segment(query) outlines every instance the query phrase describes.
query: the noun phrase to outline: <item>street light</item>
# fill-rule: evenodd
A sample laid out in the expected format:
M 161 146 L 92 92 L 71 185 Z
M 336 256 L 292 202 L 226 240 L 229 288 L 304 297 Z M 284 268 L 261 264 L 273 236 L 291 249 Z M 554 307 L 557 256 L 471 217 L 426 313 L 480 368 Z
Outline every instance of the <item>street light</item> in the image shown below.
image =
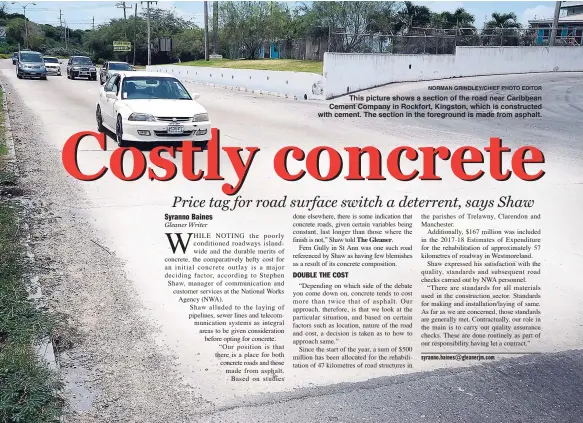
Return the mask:
M 35 5 L 36 7 L 36 3 L 27 3 L 26 5 L 22 6 L 24 13 L 25 25 L 25 48 L 28 48 L 28 33 L 27 24 L 26 11 L 26 7 L 30 5 Z M 16 2 L 12 2 L 12 4 L 16 4 Z

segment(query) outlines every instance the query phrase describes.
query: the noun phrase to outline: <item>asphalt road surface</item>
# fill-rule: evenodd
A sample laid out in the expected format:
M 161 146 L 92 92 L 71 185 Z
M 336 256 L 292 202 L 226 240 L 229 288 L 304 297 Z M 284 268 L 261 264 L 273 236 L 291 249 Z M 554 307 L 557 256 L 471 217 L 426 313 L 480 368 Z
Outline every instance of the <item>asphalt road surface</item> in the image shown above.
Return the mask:
M 508 348 L 500 352 L 509 358 L 480 366 L 452 361 L 416 361 L 413 370 L 323 371 L 298 372 L 288 368 L 285 383 L 236 386 L 229 382 L 214 357 L 217 347 L 196 334 L 184 308 L 164 283 L 163 257 L 168 256 L 163 215 L 170 212 L 174 197 L 219 198 L 222 181 L 189 182 L 179 176 L 170 182 L 153 183 L 145 179 L 127 184 L 109 175 L 90 183 L 78 182 L 66 174 L 59 159 L 65 140 L 76 131 L 95 130 L 95 109 L 100 83 L 52 76 L 47 81 L 17 80 L 11 61 L 0 62 L 0 78 L 8 93 L 10 116 L 29 200 L 41 206 L 47 216 L 37 216 L 37 227 L 43 234 L 37 246 L 39 257 L 48 261 L 44 284 L 57 309 L 72 314 L 85 334 L 60 358 L 72 402 L 73 421 L 86 422 L 314 422 L 581 422 L 583 389 L 583 316 L 580 305 L 583 301 L 580 210 L 582 205 L 583 159 L 581 140 L 583 101 L 583 73 L 517 75 L 456 79 L 438 84 L 543 85 L 544 115 L 538 120 L 382 119 L 318 118 L 318 113 L 328 111 L 330 102 L 292 100 L 187 84 L 188 89 L 201 94 L 200 102 L 208 109 L 214 127 L 221 128 L 221 145 L 261 147 L 240 195 L 248 199 L 309 198 L 318 195 L 340 199 L 381 196 L 400 199 L 404 195 L 428 198 L 497 198 L 502 195 L 535 200 L 544 236 L 543 274 L 531 279 L 543 287 L 543 338 L 528 347 L 526 356 Z M 323 183 L 307 178 L 292 184 L 278 179 L 273 172 L 271 157 L 285 144 L 309 149 L 321 144 L 337 147 L 372 145 L 387 149 L 401 145 L 487 146 L 490 136 L 500 136 L 508 146 L 536 145 L 545 152 L 546 177 L 533 184 L 514 180 L 498 183 L 487 177 L 470 184 L 446 176 L 439 183 L 379 181 L 345 183 L 341 180 Z M 291 240 L 290 210 L 252 209 L 233 212 L 212 210 L 221 231 L 236 232 L 244 226 L 260 234 L 284 232 L 287 241 Z M 85 141 L 79 151 L 80 168 L 91 172 L 107 164 L 116 144 L 109 138 L 107 151 L 100 151 L 96 142 Z M 427 95 L 433 82 L 397 84 L 368 91 L 364 95 Z M 413 258 L 408 265 L 391 272 L 391 280 L 418 281 L 422 260 Z M 227 161 L 220 167 L 226 182 L 237 180 Z M 386 277 L 380 270 L 361 273 L 370 280 Z M 348 103 L 347 97 L 332 100 L 335 104 Z M 365 345 L 371 339 L 357 339 L 352 342 Z M 446 175 L 446 164 L 437 166 Z

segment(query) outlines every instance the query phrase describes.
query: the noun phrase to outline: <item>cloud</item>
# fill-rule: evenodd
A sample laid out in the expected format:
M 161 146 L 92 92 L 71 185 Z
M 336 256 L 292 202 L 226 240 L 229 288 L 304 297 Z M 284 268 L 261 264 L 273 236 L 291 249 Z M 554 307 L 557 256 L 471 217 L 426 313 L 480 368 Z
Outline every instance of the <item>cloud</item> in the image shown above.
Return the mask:
M 534 7 L 526 9 L 519 18 L 520 22 L 525 25 L 528 24 L 528 21 L 537 18 L 537 19 L 552 18 L 554 14 L 554 8 L 547 6 L 539 5 Z

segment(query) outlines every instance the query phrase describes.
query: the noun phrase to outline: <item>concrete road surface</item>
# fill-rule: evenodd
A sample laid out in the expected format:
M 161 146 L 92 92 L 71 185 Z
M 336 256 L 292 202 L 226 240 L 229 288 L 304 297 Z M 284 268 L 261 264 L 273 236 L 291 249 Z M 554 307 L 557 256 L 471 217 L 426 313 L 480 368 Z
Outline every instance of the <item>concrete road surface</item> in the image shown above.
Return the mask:
M 413 369 L 343 371 L 286 369 L 285 381 L 238 385 L 229 381 L 215 356 L 219 348 L 199 335 L 188 318 L 188 310 L 165 283 L 163 258 L 169 254 L 165 238 L 164 214 L 169 212 L 175 195 L 205 199 L 220 198 L 222 181 L 189 182 L 179 176 L 170 182 L 154 183 L 145 179 L 127 184 L 108 174 L 96 182 L 77 182 L 63 171 L 60 156 L 64 142 L 72 133 L 95 129 L 95 109 L 100 83 L 52 76 L 47 81 L 17 80 L 11 61 L 0 62 L 0 79 L 7 90 L 16 146 L 30 200 L 38 202 L 48 216 L 38 216 L 38 227 L 46 241 L 38 240 L 38 256 L 50 262 L 44 284 L 57 309 L 72 314 L 85 335 L 60 357 L 72 402 L 72 421 L 89 422 L 195 422 L 444 422 L 576 422 L 581 415 L 582 357 L 576 350 L 583 347 L 583 301 L 580 210 L 583 205 L 581 123 L 583 83 L 581 73 L 522 75 L 457 79 L 439 84 L 543 85 L 544 117 L 537 120 L 348 119 L 318 118 L 318 112 L 329 111 L 329 102 L 297 101 L 186 84 L 188 89 L 201 94 L 200 102 L 208 109 L 214 127 L 220 128 L 222 146 L 261 147 L 240 195 L 247 199 L 310 198 L 316 195 L 340 199 L 381 196 L 399 199 L 405 195 L 434 198 L 484 199 L 507 195 L 536 201 L 534 213 L 541 213 L 544 238 L 543 273 L 530 280 L 542 286 L 543 336 L 519 354 L 513 349 L 501 349 L 499 356 L 509 359 L 471 368 L 469 362 L 415 360 Z M 546 176 L 535 184 L 518 181 L 496 182 L 487 176 L 470 184 L 452 178 L 445 163 L 437 165 L 445 179 L 439 182 L 347 181 L 319 182 L 307 177 L 293 184 L 281 180 L 273 173 L 272 156 L 285 144 L 309 149 L 321 144 L 337 147 L 373 145 L 385 150 L 399 146 L 486 146 L 490 136 L 500 136 L 508 146 L 535 145 L 546 153 Z M 205 209 L 195 211 L 215 214 L 212 231 L 236 232 L 242 228 L 264 234 L 283 232 L 290 248 L 292 210 L 253 209 L 231 212 Z M 424 262 L 416 257 L 401 268 L 358 272 L 363 279 L 418 283 Z M 80 168 L 91 172 L 107 164 L 116 144 L 109 138 L 107 151 L 100 151 L 96 142 L 84 141 L 79 153 Z M 432 82 L 397 84 L 368 91 L 367 95 L 426 95 Z M 221 169 L 226 182 L 235 181 L 234 171 L 224 161 Z M 292 355 L 291 335 L 280 339 Z M 369 345 L 371 339 L 352 339 L 353 345 Z M 233 304 L 247 304 L 246 298 L 236 297 Z M 500 222 L 501 227 L 516 227 L 516 222 Z M 332 100 L 336 104 L 349 102 L 346 98 Z M 289 294 L 283 303 L 291 307 Z

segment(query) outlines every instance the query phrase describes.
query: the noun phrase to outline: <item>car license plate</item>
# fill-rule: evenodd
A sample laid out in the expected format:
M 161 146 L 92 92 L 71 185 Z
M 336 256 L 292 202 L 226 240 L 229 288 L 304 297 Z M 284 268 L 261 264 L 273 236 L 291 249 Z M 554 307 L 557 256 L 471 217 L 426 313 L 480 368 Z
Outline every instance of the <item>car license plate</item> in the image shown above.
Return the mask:
M 183 132 L 183 126 L 181 125 L 169 125 L 167 129 L 167 132 L 170 134 L 179 134 Z

